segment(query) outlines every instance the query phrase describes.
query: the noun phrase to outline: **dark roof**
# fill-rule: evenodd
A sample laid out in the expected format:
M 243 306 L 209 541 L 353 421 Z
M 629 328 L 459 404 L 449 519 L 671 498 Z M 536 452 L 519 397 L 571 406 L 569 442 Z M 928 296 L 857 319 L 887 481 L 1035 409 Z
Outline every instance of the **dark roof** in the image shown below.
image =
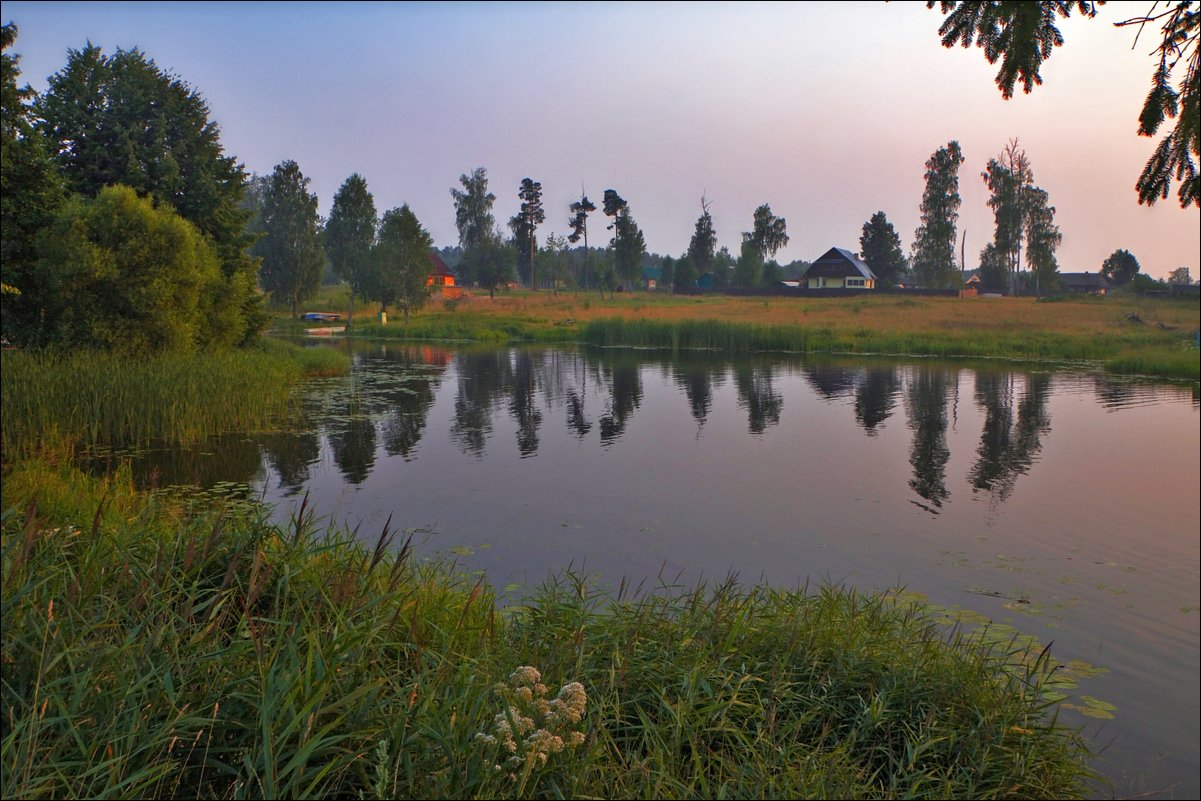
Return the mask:
M 804 274 L 804 278 L 817 277 L 842 277 L 859 275 L 864 278 L 875 280 L 876 276 L 866 264 L 851 252 L 841 248 L 833 247 L 814 262 Z
M 438 254 L 432 252 L 428 254 L 434 269 L 432 275 L 454 275 L 453 271 L 449 268 Z
M 1082 272 L 1084 273 L 1059 273 L 1060 285 L 1066 289 L 1080 289 L 1084 290 L 1105 289 L 1111 286 L 1109 280 L 1101 273 Z

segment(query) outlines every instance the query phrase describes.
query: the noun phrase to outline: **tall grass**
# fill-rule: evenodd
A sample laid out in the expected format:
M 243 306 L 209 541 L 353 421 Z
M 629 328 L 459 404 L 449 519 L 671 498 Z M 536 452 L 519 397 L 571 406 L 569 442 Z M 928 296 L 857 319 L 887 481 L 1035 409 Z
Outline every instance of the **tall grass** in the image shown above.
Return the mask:
M 571 572 L 549 582 L 516 610 L 501 612 L 484 580 L 416 560 L 407 545 L 398 551 L 387 526 L 373 545 L 361 546 L 348 532 L 320 527 L 303 509 L 289 527 L 270 526 L 254 503 L 219 507 L 200 499 L 133 492 L 127 473 L 96 480 L 61 466 L 17 464 L 3 483 L 3 681 L 0 756 L 3 797 L 254 797 L 377 798 L 634 797 L 1061 798 L 1083 794 L 1088 750 L 1076 734 L 1059 726 L 1039 687 L 1049 674 L 1046 658 L 1019 665 L 1011 653 L 945 634 L 918 607 L 834 587 L 789 592 L 737 584 L 602 594 Z M 514 691 L 496 687 L 521 665 L 536 665 L 550 690 L 578 680 L 588 696 L 576 749 L 542 740 L 544 760 L 531 751 L 537 733 L 520 727 Z M 517 731 L 515 756 L 486 738 L 506 727 Z
M 257 429 L 268 425 L 288 408 L 292 389 L 307 373 L 324 374 L 347 369 L 348 357 L 330 349 L 304 349 L 276 342 L 251 350 L 192 355 L 167 354 L 136 360 L 103 353 L 44 354 L 9 351 L 4 354 L 0 387 L 3 455 L 6 462 L 31 454 L 43 447 L 140 447 L 161 441 L 191 443 L 224 431 Z
M 603 299 L 588 293 L 515 292 L 494 298 L 470 297 L 451 309 L 434 301 L 405 323 L 396 317 L 385 326 L 364 318 L 351 329 L 355 336 L 494 342 L 583 342 L 619 346 L 892 354 L 1098 362 L 1120 371 L 1196 379 L 1201 359 L 1189 359 L 1183 346 L 1191 343 L 1201 319 L 1196 302 L 1177 299 L 1150 299 L 1129 295 L 1100 298 L 1064 298 L 1054 303 L 1041 303 L 1032 298 L 932 298 L 869 294 L 857 298 L 690 296 L 640 292 L 622 293 Z M 1166 360 L 1152 354 L 1174 351 L 1185 353 Z

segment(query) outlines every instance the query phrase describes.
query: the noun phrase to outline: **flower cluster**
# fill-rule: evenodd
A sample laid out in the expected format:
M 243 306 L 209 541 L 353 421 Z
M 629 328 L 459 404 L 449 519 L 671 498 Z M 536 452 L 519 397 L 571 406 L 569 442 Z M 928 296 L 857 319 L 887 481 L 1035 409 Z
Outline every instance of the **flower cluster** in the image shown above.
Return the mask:
M 475 736 L 485 743 L 498 745 L 508 756 L 503 764 L 494 765 L 496 771 L 510 769 L 509 777 L 515 781 L 516 775 L 513 771 L 519 768 L 531 769 L 545 765 L 550 755 L 581 745 L 585 739 L 584 733 L 572 729 L 583 717 L 588 699 L 582 683 L 572 682 L 562 687 L 556 697 L 547 699 L 548 689 L 541 681 L 541 673 L 533 666 L 521 666 L 511 673 L 507 684 L 498 684 L 496 690 L 506 704 L 505 709 L 494 716 L 491 733 L 480 732 Z

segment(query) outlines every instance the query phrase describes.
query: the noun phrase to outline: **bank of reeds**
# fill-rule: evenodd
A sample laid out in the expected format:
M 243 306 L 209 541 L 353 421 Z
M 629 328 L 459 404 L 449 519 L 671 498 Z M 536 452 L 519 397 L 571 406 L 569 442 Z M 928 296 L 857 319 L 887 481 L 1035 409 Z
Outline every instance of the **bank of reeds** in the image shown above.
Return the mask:
M 290 527 L 272 527 L 254 504 L 218 507 L 201 499 L 133 492 L 127 473 L 96 480 L 68 467 L 29 462 L 14 466 L 3 484 L 2 572 L 4 677 L 0 723 L 1 795 L 6 798 L 175 797 L 449 798 L 622 797 L 1065 798 L 1083 794 L 1088 752 L 1076 733 L 1059 727 L 1039 688 L 1050 672 L 1046 658 L 1019 665 L 1012 654 L 948 635 L 914 605 L 830 586 L 807 592 L 741 586 L 732 579 L 715 586 L 601 594 L 571 572 L 551 581 L 519 607 L 498 611 L 487 583 L 440 565 L 423 563 L 387 529 L 368 546 L 299 514 Z
M 349 359 L 332 349 L 302 348 L 280 342 L 267 342 L 256 348 L 211 354 L 164 354 L 137 360 L 98 352 L 59 354 L 5 351 L 1 384 L 3 460 L 12 461 L 45 448 L 141 447 L 157 442 L 192 443 L 219 432 L 265 428 L 287 410 L 294 386 L 306 375 L 327 375 L 347 370 Z

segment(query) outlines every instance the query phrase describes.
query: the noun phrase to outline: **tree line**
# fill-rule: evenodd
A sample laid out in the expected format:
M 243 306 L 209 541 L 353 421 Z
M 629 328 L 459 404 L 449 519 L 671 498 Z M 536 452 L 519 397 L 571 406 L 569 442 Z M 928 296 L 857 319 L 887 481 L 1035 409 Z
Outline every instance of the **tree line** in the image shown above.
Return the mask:
M 327 271 L 348 283 L 352 297 L 411 313 L 427 299 L 429 234 L 405 204 L 378 215 L 364 177 L 354 174 L 340 187 L 328 220 L 321 220 L 307 181 L 294 161 L 282 162 L 269 177 L 252 177 L 221 145 L 218 129 L 201 94 L 136 48 L 107 55 L 94 45 L 68 51 L 67 63 L 40 96 L 19 84 L 19 57 L 10 52 L 18 32 L 12 23 L 3 27 L 1 295 L 3 338 L 23 346 L 100 346 L 135 351 L 229 347 L 251 341 L 266 323 L 265 300 L 298 312 Z M 535 289 L 574 287 L 611 291 L 641 284 L 644 265 L 654 265 L 663 287 L 691 287 L 706 276 L 713 286 L 755 287 L 797 277 L 773 258 L 788 241 L 787 224 L 766 203 L 755 209 L 736 256 L 719 243 L 706 197 L 686 251 L 677 257 L 651 254 L 626 198 L 606 188 L 599 208 L 584 192 L 569 208 L 568 235 L 548 234 L 540 245 L 537 231 L 547 220 L 540 181 L 525 177 L 518 189 L 520 209 L 508 222 L 508 237 L 496 222 L 484 167 L 460 176 L 461 188 L 451 188 L 459 237 L 459 278 L 493 292 L 516 279 Z M 1014 139 L 983 170 L 996 230 L 978 257 L 984 285 L 1015 292 L 1051 290 L 1058 271 L 1055 253 L 1062 240 L 1047 191 L 1035 185 L 1029 158 Z M 1182 207 L 1198 202 L 1197 80 L 1172 85 L 1173 69 L 1186 60 L 1186 76 L 1197 76 L 1199 13 L 1180 1 L 1160 13 L 1118 24 L 1161 24 L 1160 62 L 1140 120 L 1139 134 L 1153 136 L 1168 118 L 1177 120 L 1136 183 L 1141 203 L 1166 198 L 1175 179 Z M 954 286 L 967 263 L 962 241 L 956 259 L 959 166 L 966 160 L 953 140 L 927 160 L 920 221 L 908 256 L 883 210 L 863 224 L 859 251 L 884 288 L 903 282 L 932 287 Z M 1003 61 L 996 81 L 1008 98 L 1020 77 L 1027 92 L 1038 82 L 1040 65 L 1062 41 L 1054 20 L 1072 13 L 1073 3 L 1039 3 L 1034 25 L 1025 25 L 1024 4 L 942 2 L 944 45 L 979 43 L 990 61 Z M 1118 249 L 1101 268 L 1117 281 L 1138 275 L 1137 259 Z M 607 247 L 591 247 L 587 221 L 599 210 L 606 219 Z M 1092 17 L 1094 4 L 1077 3 L 1079 14 Z

